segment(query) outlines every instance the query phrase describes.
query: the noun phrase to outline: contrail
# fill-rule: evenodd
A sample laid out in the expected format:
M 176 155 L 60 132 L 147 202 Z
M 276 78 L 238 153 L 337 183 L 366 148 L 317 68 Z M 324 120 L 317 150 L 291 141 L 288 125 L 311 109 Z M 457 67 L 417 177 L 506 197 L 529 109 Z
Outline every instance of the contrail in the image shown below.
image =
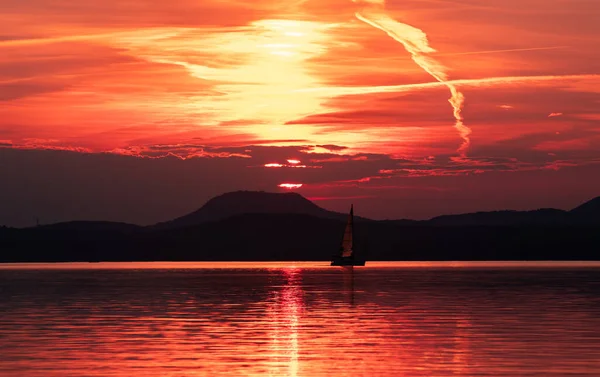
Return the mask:
M 385 0 L 353 0 L 358 3 L 366 3 L 363 14 L 358 12 L 355 15 L 358 19 L 373 27 L 385 32 L 392 38 L 403 45 L 406 50 L 411 54 L 412 60 L 435 79 L 439 82 L 444 84 L 449 90 L 451 94 L 449 101 L 453 109 L 453 115 L 455 119 L 455 127 L 463 141 L 457 151 L 461 157 L 465 157 L 470 144 L 470 139 L 471 129 L 464 125 L 462 114 L 461 114 L 464 102 L 464 96 L 448 79 L 445 67 L 429 55 L 437 51 L 429 46 L 427 35 L 421 30 L 407 24 L 401 23 L 389 17 L 384 10 Z
M 435 56 L 451 56 L 468 55 L 491 54 L 503 53 L 514 52 L 525 52 L 545 50 L 552 50 L 569 48 L 569 46 L 550 46 L 546 47 L 532 47 L 528 48 L 508 49 L 491 50 L 475 51 L 460 52 L 448 53 L 435 54 Z
M 436 57 L 445 56 L 477 55 L 496 54 L 516 52 L 525 52 L 545 50 L 567 49 L 571 46 L 548 46 L 546 47 L 536 47 L 512 49 L 486 50 L 443 53 L 436 53 L 432 55 Z M 348 58 L 337 58 L 333 61 L 336 63 L 341 62 L 351 62 L 355 63 L 359 61 L 371 61 L 381 59 L 378 57 L 350 57 Z M 392 58 L 387 58 L 385 59 L 394 61 L 412 59 L 409 57 L 396 57 Z M 318 63 L 314 62 L 313 65 L 329 65 L 332 63 Z
M 515 76 L 491 77 L 476 79 L 466 79 L 450 80 L 443 82 L 436 81 L 432 82 L 411 84 L 387 85 L 376 86 L 330 87 L 320 87 L 301 89 L 295 90 L 298 92 L 317 92 L 327 96 L 359 95 L 381 93 L 397 93 L 418 90 L 435 89 L 441 87 L 446 87 L 448 83 L 455 86 L 468 87 L 479 87 L 505 85 L 528 82 L 543 82 L 575 80 L 600 80 L 600 74 L 582 74 L 578 75 L 551 75 L 529 76 Z
M 50 44 L 55 43 L 88 41 L 107 40 L 112 40 L 120 38 L 130 38 L 135 40 L 140 38 L 155 39 L 167 38 L 176 36 L 182 32 L 190 29 L 182 28 L 162 28 L 164 29 L 159 29 L 147 31 L 143 30 L 139 31 L 126 31 L 106 33 L 62 36 L 33 38 L 27 39 L 0 40 L 0 48 L 5 47 L 14 47 L 33 46 L 43 44 Z

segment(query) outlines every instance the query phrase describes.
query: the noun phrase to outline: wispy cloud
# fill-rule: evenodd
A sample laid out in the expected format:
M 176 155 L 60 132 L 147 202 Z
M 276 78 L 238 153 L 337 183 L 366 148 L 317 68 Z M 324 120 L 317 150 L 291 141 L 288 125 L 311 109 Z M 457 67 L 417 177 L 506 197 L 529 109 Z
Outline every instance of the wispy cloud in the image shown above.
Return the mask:
M 426 34 L 421 30 L 409 25 L 395 21 L 386 14 L 383 8 L 385 4 L 385 0 L 367 0 L 362 2 L 367 6 L 360 13 L 356 13 L 356 17 L 360 20 L 372 26 L 385 32 L 395 40 L 402 44 L 411 55 L 414 62 L 431 75 L 434 79 L 443 84 L 448 88 L 451 94 L 449 101 L 453 109 L 453 114 L 456 121 L 455 126 L 459 133 L 463 141 L 461 145 L 458 149 L 458 153 L 464 157 L 470 145 L 470 139 L 471 129 L 463 124 L 462 110 L 464 103 L 464 95 L 458 90 L 456 86 L 448 82 L 446 70 L 440 63 L 429 55 L 437 50 L 430 47 Z
M 594 130 L 600 117 L 597 105 L 600 83 L 597 52 L 588 46 L 597 44 L 599 30 L 591 5 L 550 0 L 543 8 L 513 0 L 492 5 L 482 0 L 459 3 L 410 1 L 340 0 L 291 3 L 183 0 L 162 4 L 145 0 L 133 2 L 83 0 L 58 6 L 52 1 L 0 2 L 7 6 L 0 19 L 9 35 L 0 36 L 0 138 L 5 148 L 74 150 L 86 153 L 108 153 L 148 158 L 217 159 L 239 162 L 242 169 L 253 166 L 252 174 L 288 174 L 277 182 L 297 177 L 305 189 L 317 181 L 357 180 L 387 174 L 396 177 L 442 176 L 504 170 L 543 169 L 558 160 L 583 165 L 600 156 Z M 434 166 L 425 161 L 429 157 L 463 156 Z M 412 166 L 394 166 L 400 160 L 411 161 Z M 444 105 L 450 91 L 451 107 Z M 512 157 L 519 163 L 506 163 Z

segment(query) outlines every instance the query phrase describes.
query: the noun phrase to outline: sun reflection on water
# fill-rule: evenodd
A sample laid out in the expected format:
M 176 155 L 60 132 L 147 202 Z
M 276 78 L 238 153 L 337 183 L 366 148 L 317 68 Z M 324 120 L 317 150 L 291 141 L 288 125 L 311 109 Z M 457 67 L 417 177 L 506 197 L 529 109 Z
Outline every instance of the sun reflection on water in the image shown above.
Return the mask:
M 102 377 L 159 376 L 302 376 L 311 377 L 334 376 L 498 376 L 562 377 L 566 374 L 597 377 L 600 348 L 595 330 L 600 324 L 600 276 L 598 269 L 568 268 L 497 269 L 401 267 L 332 268 L 321 263 L 286 262 L 224 268 L 220 264 L 208 263 L 202 268 L 184 268 L 175 264 L 124 269 L 53 266 L 47 270 L 0 269 L 0 290 L 6 299 L 0 301 L 0 376 L 49 377 L 75 376 Z
M 286 375 L 293 377 L 297 377 L 299 369 L 299 318 L 304 308 L 303 293 L 300 286 L 301 282 L 300 269 L 295 267 L 285 268 L 280 270 L 285 279 L 285 283 L 281 288 L 281 290 L 273 292 L 272 302 L 267 311 L 269 320 L 272 324 L 272 330 L 270 337 L 272 341 L 273 369 L 270 375 L 281 375 L 283 369 L 287 369 Z M 287 368 L 284 367 L 287 362 Z

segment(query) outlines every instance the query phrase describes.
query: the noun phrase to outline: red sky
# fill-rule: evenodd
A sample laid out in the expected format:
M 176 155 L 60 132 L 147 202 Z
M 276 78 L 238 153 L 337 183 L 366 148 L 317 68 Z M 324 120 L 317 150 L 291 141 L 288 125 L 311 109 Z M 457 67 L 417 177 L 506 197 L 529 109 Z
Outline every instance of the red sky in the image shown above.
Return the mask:
M 494 209 L 506 205 L 516 208 L 570 205 L 600 194 L 600 94 L 600 28 L 596 0 L 509 0 L 491 3 L 484 0 L 407 0 L 255 1 L 221 0 L 123 1 L 0 0 L 0 143 L 5 173 L 16 174 L 15 149 L 26 155 L 36 149 L 75 151 L 68 159 L 89 162 L 88 154 L 114 154 L 122 170 L 137 163 L 129 160 L 143 158 L 159 172 L 161 163 L 183 164 L 185 158 L 201 171 L 212 171 L 210 187 L 186 198 L 185 178 L 173 176 L 180 168 L 168 168 L 154 178 L 158 181 L 180 182 L 162 195 L 185 198 L 188 204 L 167 205 L 169 197 L 156 198 L 155 212 L 128 218 L 118 200 L 114 212 L 51 212 L 48 197 L 34 190 L 19 203 L 9 196 L 28 185 L 14 176 L 6 176 L 4 200 L 12 202 L 14 213 L 40 211 L 55 221 L 81 216 L 111 219 L 125 218 L 141 223 L 157 221 L 193 208 L 221 190 L 245 189 L 284 190 L 282 183 L 308 197 L 320 199 L 320 206 L 338 209 L 357 199 L 371 217 L 427 217 L 442 213 Z M 27 170 L 41 185 L 46 172 L 61 168 L 41 159 Z M 123 194 L 146 189 L 153 183 L 139 180 L 114 188 Z M 546 187 L 538 182 L 540 175 L 549 174 Z M 78 178 L 87 183 L 90 171 L 83 171 Z M 22 223 L 7 215 L 0 222 Z M 36 210 L 31 200 L 43 200 Z M 507 192 L 503 185 L 519 188 Z

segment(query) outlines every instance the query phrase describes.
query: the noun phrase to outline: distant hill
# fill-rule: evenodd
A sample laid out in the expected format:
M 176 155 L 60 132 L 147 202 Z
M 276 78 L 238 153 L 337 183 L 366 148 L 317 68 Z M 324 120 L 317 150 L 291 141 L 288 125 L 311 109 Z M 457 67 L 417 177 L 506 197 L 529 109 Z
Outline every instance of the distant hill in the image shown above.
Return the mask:
M 67 232 L 36 228 L 18 229 L 0 229 L 0 261 L 5 262 L 113 261 L 211 261 L 328 260 L 339 248 L 344 228 L 344 221 L 297 214 L 247 214 L 189 227 L 129 233 L 113 232 Z M 544 226 L 442 226 L 413 223 L 406 225 L 396 225 L 392 222 L 369 221 L 355 224 L 355 249 L 370 260 L 600 260 L 600 227 Z
M 325 219 L 346 220 L 347 214 L 325 210 L 297 193 L 276 193 L 245 191 L 237 191 L 218 196 L 210 200 L 198 210 L 173 220 L 157 224 L 152 228 L 157 229 L 169 229 L 194 226 L 209 222 L 213 222 L 244 214 L 303 214 Z M 405 220 L 387 220 L 396 225 L 411 225 L 460 226 L 511 226 L 544 225 L 560 226 L 600 224 L 600 196 L 587 202 L 570 211 L 549 208 L 526 211 L 507 210 L 449 215 L 443 215 L 425 221 Z M 356 221 L 368 220 L 364 218 L 355 217 Z
M 570 213 L 580 219 L 587 221 L 587 222 L 600 223 L 600 197 L 597 197 L 571 210 Z
M 126 232 L 139 231 L 145 228 L 149 231 L 190 227 L 210 222 L 215 222 L 240 215 L 253 214 L 296 214 L 307 215 L 319 218 L 345 221 L 348 215 L 323 209 L 297 193 L 276 193 L 249 191 L 237 191 L 220 195 L 211 199 L 199 209 L 186 215 L 148 227 L 143 227 L 126 223 L 103 221 L 74 221 L 40 226 L 44 229 L 83 231 L 115 231 Z M 470 213 L 438 216 L 428 220 L 411 220 L 407 219 L 393 220 L 382 220 L 376 222 L 403 226 L 422 225 L 445 226 L 517 226 L 538 225 L 563 226 L 600 225 L 600 197 L 596 197 L 569 211 L 548 208 L 526 211 L 507 210 Z M 355 221 L 376 221 L 355 215 Z
M 261 192 L 235 192 L 213 198 L 197 211 L 158 226 L 144 227 L 121 223 L 77 221 L 22 229 L 0 227 L 0 262 L 70 261 L 223 260 L 328 260 L 339 248 L 347 215 L 322 209 L 298 194 L 273 194 Z M 425 221 L 401 220 L 373 221 L 357 221 L 355 228 L 356 248 L 370 260 L 600 260 L 600 198 L 596 198 L 570 211 L 543 209 L 531 211 L 500 211 L 441 216 Z
M 519 211 L 507 210 L 503 211 L 481 212 L 456 215 L 447 215 L 436 217 L 426 222 L 433 225 L 458 226 L 511 226 L 534 225 L 568 225 L 572 220 L 572 216 L 566 211 L 555 209 L 540 209 L 531 211 Z
M 143 227 L 131 224 L 118 222 L 100 221 L 72 221 L 70 222 L 65 222 L 39 226 L 38 228 L 46 230 L 67 231 L 96 231 L 100 232 L 104 231 L 131 232 L 142 230 Z
M 211 199 L 198 210 L 170 221 L 157 224 L 153 228 L 162 229 L 188 227 L 221 220 L 242 214 L 298 214 L 309 215 L 320 218 L 341 220 L 346 219 L 348 215 L 323 209 L 297 193 L 276 193 L 249 191 L 237 191 L 224 194 Z
M 453 215 L 446 215 L 435 217 L 425 222 L 431 225 L 446 226 L 517 226 L 538 225 L 563 226 L 600 225 L 600 196 L 581 205 L 570 211 L 549 208 L 526 211 L 518 211 L 510 210 L 472 213 Z

